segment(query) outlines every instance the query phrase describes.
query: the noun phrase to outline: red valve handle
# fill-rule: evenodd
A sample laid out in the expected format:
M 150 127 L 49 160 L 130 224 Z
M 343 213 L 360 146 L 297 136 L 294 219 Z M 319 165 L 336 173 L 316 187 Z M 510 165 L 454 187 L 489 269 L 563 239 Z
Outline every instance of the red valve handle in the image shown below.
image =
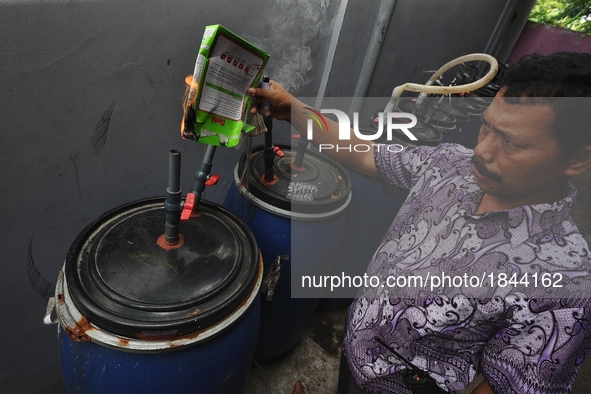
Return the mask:
M 217 184 L 220 178 L 220 175 L 218 174 L 212 174 L 207 180 L 205 183 L 205 186 L 212 186 Z
M 183 209 L 181 215 L 181 220 L 187 220 L 190 218 L 193 211 L 194 206 L 195 202 L 195 194 L 191 193 L 188 193 L 185 201 Z
M 284 153 L 278 146 L 273 146 L 273 148 L 276 154 L 280 157 L 284 157 L 285 154 Z

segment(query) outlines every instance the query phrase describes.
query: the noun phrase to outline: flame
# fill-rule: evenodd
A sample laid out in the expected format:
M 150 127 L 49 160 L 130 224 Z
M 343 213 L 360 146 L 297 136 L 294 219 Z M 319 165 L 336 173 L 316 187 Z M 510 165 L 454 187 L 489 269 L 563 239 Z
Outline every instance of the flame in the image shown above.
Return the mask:
M 195 102 L 198 90 L 198 82 L 193 75 L 188 75 L 185 79 L 186 87 L 184 95 L 182 100 L 183 110 L 183 118 L 181 124 L 181 136 L 184 138 L 195 138 L 194 131 L 190 125 L 190 124 L 195 122 L 194 117 L 195 116 L 194 109 Z M 187 122 L 187 128 L 184 127 Z
M 198 86 L 198 82 L 193 78 L 193 75 L 189 75 L 185 78 L 185 82 L 187 86 L 187 88 L 195 88 L 195 90 Z

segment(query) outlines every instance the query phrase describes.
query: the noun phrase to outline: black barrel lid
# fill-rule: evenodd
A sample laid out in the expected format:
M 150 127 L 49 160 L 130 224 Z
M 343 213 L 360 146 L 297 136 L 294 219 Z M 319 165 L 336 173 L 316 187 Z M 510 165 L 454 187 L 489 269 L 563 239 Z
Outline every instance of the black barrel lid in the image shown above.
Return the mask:
M 493 97 L 497 94 L 501 87 L 498 85 L 494 83 L 490 83 L 474 91 L 474 94 L 484 97 Z
M 263 201 L 275 207 L 288 211 L 307 214 L 324 214 L 339 210 L 348 204 L 351 185 L 349 177 L 345 170 L 334 161 L 322 155 L 308 149 L 303 160 L 303 170 L 297 170 L 291 167 L 297 152 L 287 145 L 278 145 L 285 156 L 275 155 L 273 168 L 276 181 L 271 184 L 263 181 L 264 169 L 263 146 L 258 146 L 253 149 L 248 167 L 249 177 L 247 181 L 249 192 Z M 239 169 L 241 175 L 246 164 L 246 153 L 240 158 Z
M 454 98 L 453 104 L 461 108 L 468 113 L 469 116 L 479 116 L 483 113 L 483 108 L 473 101 L 466 97 L 459 98 Z
M 468 112 L 462 108 L 456 105 L 455 99 L 451 105 L 448 101 L 441 104 L 440 109 L 443 112 L 452 115 L 456 120 L 458 124 L 462 125 L 468 122 L 470 116 Z
M 423 120 L 423 126 L 418 125 L 414 127 L 422 127 L 429 128 L 431 125 L 431 132 L 426 129 L 422 130 L 417 130 L 417 133 L 423 133 L 425 136 L 425 142 L 421 144 L 434 146 L 441 142 L 442 136 L 439 140 L 439 134 L 450 131 L 456 128 L 457 119 L 454 116 L 440 109 L 436 110 L 435 114 L 431 116 L 427 123 L 425 115 L 416 111 L 416 102 L 405 100 L 407 101 L 400 101 L 398 105 L 401 110 L 406 112 L 415 114 L 419 120 Z M 434 103 L 433 99 L 429 98 L 427 102 L 430 104 Z M 416 137 L 421 139 L 417 134 Z M 412 131 L 414 135 L 416 133 Z
M 383 129 L 381 136 L 375 140 L 373 140 L 373 143 L 390 144 L 390 145 L 395 144 L 401 145 L 403 147 L 408 147 L 409 145 L 408 140 L 404 140 L 398 136 L 399 135 L 395 133 L 391 133 L 393 134 L 391 139 L 388 139 L 387 132 Z M 359 127 L 360 134 L 365 135 L 375 135 L 377 131 L 378 126 L 374 122 L 370 122 L 370 127 Z
M 417 124 L 409 130 L 417 139 L 418 141 L 411 140 L 401 129 L 393 129 L 393 135 L 400 140 L 416 145 L 437 146 L 442 143 L 443 135 L 436 125 L 431 124 L 427 124 L 421 120 L 423 117 L 417 114 L 415 114 L 417 118 Z M 448 116 L 441 111 L 438 111 L 432 118 L 433 122 L 447 125 L 452 124 L 455 129 L 455 120 L 452 116 Z M 400 110 L 412 114 L 415 109 L 415 103 L 410 101 L 400 101 L 398 107 Z
M 491 103 L 493 99 L 493 97 L 482 97 L 471 94 L 472 95 L 465 96 L 464 99 L 473 104 L 478 106 L 484 111 Z
M 230 314 L 243 302 L 251 291 L 258 271 L 259 255 L 255 240 L 246 226 L 231 213 L 218 205 L 204 200 L 200 202 L 198 216 L 180 224 L 180 230 L 185 242 L 179 249 L 166 250 L 157 245 L 157 241 L 164 231 L 165 215 L 163 198 L 152 198 L 127 204 L 106 213 L 86 228 L 77 238 L 70 249 L 65 263 L 65 273 L 71 297 L 75 305 L 90 322 L 109 332 L 125 336 L 142 338 L 185 335 L 211 326 Z
M 401 139 L 416 145 L 437 146 L 442 143 L 443 135 L 436 127 L 432 127 L 420 120 L 418 120 L 417 123 L 410 131 L 419 141 L 413 141 L 408 138 L 401 130 L 396 130 L 396 135 Z

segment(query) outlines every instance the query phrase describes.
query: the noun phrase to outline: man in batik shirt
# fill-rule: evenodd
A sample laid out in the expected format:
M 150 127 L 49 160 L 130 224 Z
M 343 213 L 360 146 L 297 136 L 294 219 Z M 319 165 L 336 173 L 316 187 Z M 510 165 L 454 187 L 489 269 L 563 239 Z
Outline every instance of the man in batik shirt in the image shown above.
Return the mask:
M 562 53 L 545 57 L 533 56 L 508 69 L 502 82 L 503 87 L 483 115 L 483 123 L 475 151 L 451 143 L 435 147 L 411 147 L 396 153 L 377 147 L 370 153 L 332 151 L 331 157 L 365 174 L 379 176 L 388 185 L 411 190 L 369 265 L 366 273 L 392 285 L 365 288 L 349 309 L 343 353 L 356 384 L 369 393 L 411 393 L 402 380 L 405 365 L 388 347 L 424 371 L 445 391 L 461 390 L 481 372 L 485 379 L 474 393 L 568 393 L 591 344 L 591 265 L 589 248 L 570 217 L 577 192 L 567 180 L 591 167 L 591 134 L 589 116 L 591 108 L 584 97 L 591 97 L 591 54 Z M 306 119 L 302 104 L 274 82 L 270 91 L 252 90 L 253 95 L 271 100 L 274 117 L 290 121 L 297 130 L 306 131 Z M 314 144 L 338 142 L 338 124 L 330 122 L 328 131 L 314 133 Z M 412 277 L 427 281 L 437 278 L 436 286 L 397 286 L 387 278 Z M 387 344 L 388 348 L 376 341 L 376 337 Z

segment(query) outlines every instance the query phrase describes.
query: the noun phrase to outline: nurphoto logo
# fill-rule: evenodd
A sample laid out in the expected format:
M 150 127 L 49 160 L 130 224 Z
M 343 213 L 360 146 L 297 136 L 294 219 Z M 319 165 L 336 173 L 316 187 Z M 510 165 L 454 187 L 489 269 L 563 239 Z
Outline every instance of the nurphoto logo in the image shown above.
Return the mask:
M 382 137 L 385 128 L 386 134 L 386 138 L 389 142 L 393 140 L 393 130 L 400 130 L 412 141 L 418 141 L 409 129 L 413 128 L 417 123 L 417 119 L 414 114 L 399 112 L 390 112 L 385 114 L 382 112 L 377 113 L 377 128 L 373 134 L 362 133 L 359 128 L 359 116 L 358 112 L 354 112 L 352 126 L 354 134 L 358 139 L 366 141 L 374 141 Z M 321 114 L 332 114 L 336 116 L 339 127 L 338 139 L 341 141 L 351 141 L 351 124 L 349 116 L 343 111 L 335 109 L 321 109 L 319 112 L 310 107 L 304 107 L 308 111 L 304 112 L 310 117 L 307 121 L 307 139 L 312 141 L 314 130 L 314 123 L 317 124 L 321 132 L 329 128 L 325 117 Z M 368 152 L 372 147 L 367 144 L 344 145 L 338 144 L 318 144 L 319 151 L 334 149 L 338 152 L 340 150 L 360 152 Z M 400 152 L 405 148 L 399 144 L 392 144 L 387 146 L 388 150 L 394 152 Z

